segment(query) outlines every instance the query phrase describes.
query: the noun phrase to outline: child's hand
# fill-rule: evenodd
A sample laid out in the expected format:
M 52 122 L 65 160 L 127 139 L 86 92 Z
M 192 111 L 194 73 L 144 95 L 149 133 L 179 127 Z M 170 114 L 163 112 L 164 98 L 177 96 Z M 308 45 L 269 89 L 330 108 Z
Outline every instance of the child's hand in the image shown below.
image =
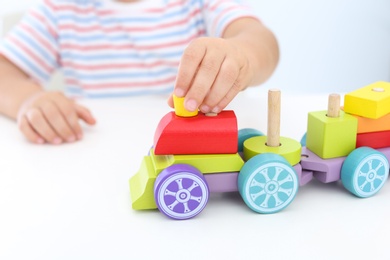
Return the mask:
M 42 91 L 27 99 L 22 105 L 18 114 L 17 120 L 19 128 L 29 141 L 40 144 L 47 142 L 53 144 L 59 144 L 65 142 L 73 142 L 82 138 L 82 130 L 78 121 L 80 119 L 91 125 L 95 124 L 95 120 L 90 111 L 86 108 L 77 104 L 59 92 L 46 92 Z
M 185 96 L 185 108 L 191 112 L 199 108 L 203 113 L 212 112 L 218 113 L 227 106 L 238 93 L 249 85 L 251 80 L 252 75 L 248 75 L 250 72 L 248 58 L 239 50 L 231 39 L 213 38 L 202 37 L 193 41 L 185 50 L 181 60 L 175 86 L 174 94 L 179 97 Z M 168 103 L 172 106 L 171 98 Z

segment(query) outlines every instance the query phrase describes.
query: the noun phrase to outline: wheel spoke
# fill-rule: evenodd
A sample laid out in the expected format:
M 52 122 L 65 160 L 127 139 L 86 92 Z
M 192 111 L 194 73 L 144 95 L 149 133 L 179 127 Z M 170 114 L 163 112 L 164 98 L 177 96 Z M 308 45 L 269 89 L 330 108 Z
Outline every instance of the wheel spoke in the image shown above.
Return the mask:
M 292 194 L 293 189 L 291 188 L 289 189 L 281 188 L 277 191 L 283 193 L 284 193 L 289 196 Z
M 280 186 L 286 183 L 287 182 L 291 182 L 292 180 L 292 176 L 290 175 L 289 174 L 286 178 L 278 182 L 278 183 Z
M 253 193 L 252 192 L 251 197 L 253 201 L 255 200 L 260 196 L 265 194 L 265 191 L 263 190 L 261 192 L 255 193 Z
M 184 213 L 190 212 L 191 211 L 188 206 L 188 204 L 186 201 L 184 204 L 183 202 L 184 209 Z
M 268 206 L 269 199 L 271 198 L 271 195 L 267 194 L 264 200 L 261 204 L 262 207 L 267 208 L 268 208 L 269 204 Z
M 370 186 L 370 191 L 374 191 L 375 189 L 374 182 L 371 182 L 370 184 L 371 188 Z
M 283 168 L 279 167 L 275 167 L 275 174 L 272 180 L 277 181 L 280 174 L 283 170 Z
M 360 170 L 358 176 L 361 177 L 367 177 L 367 173 L 365 173 L 361 171 Z
M 190 199 L 196 201 L 200 203 L 202 199 L 202 197 L 200 196 L 191 196 Z
M 191 192 L 194 188 L 199 187 L 199 184 L 197 182 L 193 181 L 192 185 L 188 188 L 189 189 L 187 190 Z
M 257 187 L 264 188 L 265 186 L 265 184 L 263 183 L 261 183 L 257 181 L 254 179 L 252 179 L 250 187 Z
M 359 186 L 362 191 L 368 182 L 367 179 L 364 183 Z
M 176 183 L 178 184 L 178 190 L 184 189 L 183 188 L 182 183 L 182 179 L 176 179 Z
M 166 206 L 170 209 L 173 210 L 176 206 L 177 205 L 180 203 L 176 200 L 171 204 Z
M 379 180 L 378 179 L 381 181 L 384 181 L 386 176 L 383 175 L 379 176 L 381 175 L 376 175 L 375 180 Z
M 166 189 L 164 193 L 164 196 L 176 196 L 176 192 L 173 192 L 167 189 Z
M 372 170 L 372 164 L 373 160 L 369 160 L 367 163 L 369 167 L 369 170 Z
M 268 168 L 266 168 L 260 172 L 261 175 L 262 173 L 262 175 L 266 180 L 266 182 L 272 181 L 271 180 L 268 175 Z
M 282 204 L 284 202 L 279 198 L 278 194 L 274 194 L 273 196 L 275 200 L 276 206 L 278 206 Z
M 384 166 L 384 165 L 381 161 L 375 169 L 375 172 L 379 172 L 378 171 L 382 166 Z

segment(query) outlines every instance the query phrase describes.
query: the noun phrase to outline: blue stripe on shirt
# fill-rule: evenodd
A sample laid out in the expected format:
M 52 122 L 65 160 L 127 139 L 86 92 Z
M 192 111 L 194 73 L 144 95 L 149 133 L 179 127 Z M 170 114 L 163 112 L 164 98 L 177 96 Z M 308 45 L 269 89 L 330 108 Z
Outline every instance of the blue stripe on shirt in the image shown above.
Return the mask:
M 26 66 L 29 71 L 26 73 L 30 74 L 32 71 L 32 75 L 36 77 L 40 80 L 47 81 L 50 77 L 50 75 L 44 72 L 40 69 L 22 54 L 23 52 L 16 51 L 19 50 L 14 46 L 10 46 L 11 43 L 7 41 L 4 45 L 4 48 L 13 55 Z
M 46 49 L 43 49 L 43 46 L 38 44 L 36 41 L 34 41 L 29 37 L 25 35 L 23 31 L 14 31 L 15 35 L 19 37 L 21 39 L 26 43 L 28 44 L 30 48 L 37 52 L 38 56 L 42 57 L 49 66 L 53 69 L 58 67 L 58 65 L 56 62 L 56 61 L 52 55 L 50 55 Z
M 89 42 L 93 42 L 101 40 L 106 40 L 115 42 L 116 41 L 129 41 L 129 38 L 132 42 L 139 41 L 143 41 L 161 40 L 165 38 L 169 38 L 175 36 L 185 35 L 188 31 L 199 28 L 199 25 L 204 24 L 199 19 L 184 29 L 171 32 L 167 33 L 136 37 L 133 35 L 124 34 L 120 35 L 105 35 L 99 32 L 99 35 L 85 35 L 75 34 L 74 32 L 70 33 L 65 33 L 61 34 L 61 40 L 68 41 L 70 40 L 75 41 Z
M 182 17 L 186 17 L 190 12 L 188 6 L 191 6 L 197 2 L 197 0 L 192 0 L 191 3 L 181 7 L 181 9 L 177 10 L 167 13 L 163 13 L 162 16 L 155 15 L 148 17 L 141 16 L 135 17 L 99 17 L 99 23 L 106 25 L 110 25 L 118 23 L 151 23 L 153 24 L 161 22 L 166 19 L 170 19 L 174 18 L 178 16 Z M 86 16 L 81 17 L 76 14 L 58 14 L 58 21 L 62 22 L 68 20 L 74 23 L 88 23 L 95 22 L 96 18 L 93 13 L 91 17 L 84 17 Z
M 64 69 L 63 71 L 65 76 L 79 79 L 84 80 L 113 80 L 113 81 L 122 79 L 141 78 L 151 78 L 160 77 L 166 75 L 174 75 L 178 72 L 176 68 L 165 68 L 155 71 L 149 71 L 151 70 L 146 71 L 138 70 L 135 72 L 127 72 L 113 73 L 108 72 L 104 73 L 104 72 L 93 73 L 89 72 L 85 73 L 73 70 L 74 69 Z
M 86 98 L 117 98 L 124 97 L 139 96 L 157 94 L 155 95 L 162 94 L 168 94 L 172 92 L 173 90 L 173 86 L 165 87 L 167 88 L 157 89 L 147 89 L 147 88 L 143 90 L 132 90 L 114 93 L 110 92 L 95 93 L 90 93 L 81 89 L 77 86 L 75 87 L 71 86 L 67 86 L 66 88 L 66 92 L 72 95 L 76 95 L 85 97 Z
M 159 58 L 157 59 L 166 58 L 180 58 L 184 52 L 182 50 L 169 52 L 159 53 L 158 54 L 149 52 L 145 53 L 138 53 L 134 50 L 135 51 L 129 50 L 133 53 L 113 54 L 107 54 L 85 53 L 79 52 L 81 53 L 75 54 L 73 50 L 71 51 L 66 51 L 62 52 L 61 57 L 65 60 L 71 60 L 75 62 L 80 61 L 87 62 L 85 61 L 112 60 L 117 60 L 119 61 L 129 59 L 133 59 L 138 61 L 142 60 L 143 61 L 150 59 Z
M 37 31 L 39 32 L 39 34 L 54 46 L 58 46 L 58 44 L 51 34 L 49 32 L 47 28 L 39 21 L 37 21 L 35 17 L 27 16 L 24 21 Z

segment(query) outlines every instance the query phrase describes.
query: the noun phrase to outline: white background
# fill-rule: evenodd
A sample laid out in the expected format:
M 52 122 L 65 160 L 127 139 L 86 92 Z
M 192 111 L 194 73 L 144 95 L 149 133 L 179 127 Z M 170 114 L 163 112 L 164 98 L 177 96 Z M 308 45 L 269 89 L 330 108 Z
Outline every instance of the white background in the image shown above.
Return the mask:
M 347 92 L 379 80 L 390 81 L 390 1 L 386 0 L 282 0 L 253 0 L 248 2 L 252 5 L 263 21 L 267 25 L 273 30 L 279 41 L 281 52 L 281 58 L 279 66 L 274 75 L 266 84 L 266 88 L 278 88 L 284 91 L 299 92 Z M 21 10 L 40 1 L 38 0 L 20 1 L 0 0 L 0 16 Z

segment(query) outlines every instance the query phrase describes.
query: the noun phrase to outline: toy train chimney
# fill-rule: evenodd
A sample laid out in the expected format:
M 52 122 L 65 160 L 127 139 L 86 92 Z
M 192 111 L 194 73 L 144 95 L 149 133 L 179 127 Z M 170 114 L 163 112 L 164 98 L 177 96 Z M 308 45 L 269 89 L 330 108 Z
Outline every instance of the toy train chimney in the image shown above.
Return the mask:
M 340 95 L 338 94 L 333 94 L 335 93 L 331 94 L 330 93 L 328 100 L 328 107 L 327 116 L 332 118 L 336 118 L 340 116 Z
M 280 109 L 281 98 L 281 94 L 280 90 L 276 89 L 270 89 L 268 93 L 268 121 L 267 134 L 267 138 L 266 145 L 272 147 L 276 147 L 280 146 L 280 115 L 281 107 Z

